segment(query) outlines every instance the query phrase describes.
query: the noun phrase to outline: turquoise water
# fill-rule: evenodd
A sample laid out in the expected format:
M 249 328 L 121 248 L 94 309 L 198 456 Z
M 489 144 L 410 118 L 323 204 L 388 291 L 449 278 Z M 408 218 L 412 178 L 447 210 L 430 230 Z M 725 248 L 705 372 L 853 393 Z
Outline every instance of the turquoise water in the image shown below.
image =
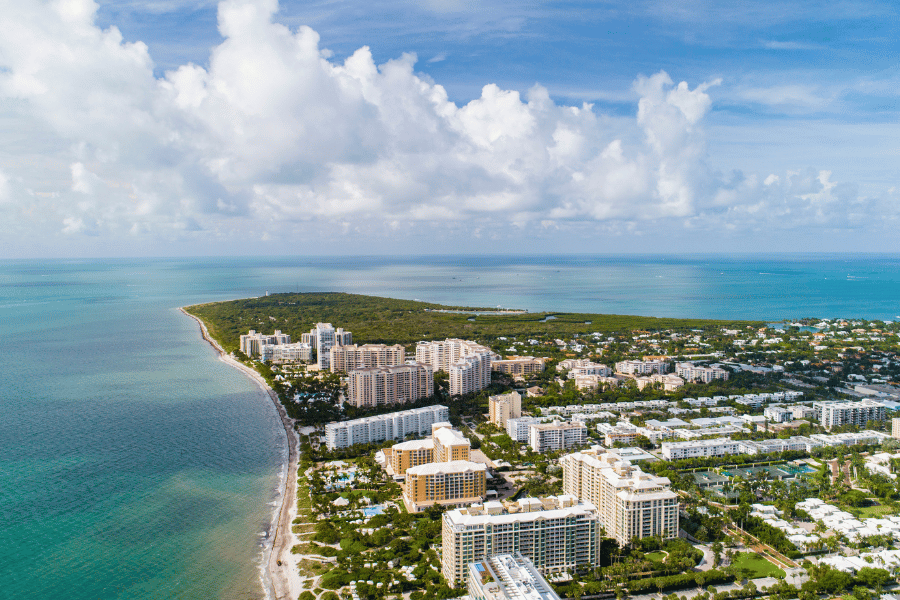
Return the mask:
M 0 261 L 0 598 L 133 599 L 198 598 L 246 600 L 265 596 L 258 572 L 265 531 L 270 527 L 284 455 L 284 436 L 271 402 L 245 376 L 223 364 L 199 336 L 195 323 L 175 310 L 181 305 L 282 291 L 339 290 L 463 305 L 668 316 L 773 319 L 838 316 L 895 319 L 900 315 L 900 257 L 895 255 L 811 256 L 770 257 L 587 257 L 269 258 L 161 260 Z

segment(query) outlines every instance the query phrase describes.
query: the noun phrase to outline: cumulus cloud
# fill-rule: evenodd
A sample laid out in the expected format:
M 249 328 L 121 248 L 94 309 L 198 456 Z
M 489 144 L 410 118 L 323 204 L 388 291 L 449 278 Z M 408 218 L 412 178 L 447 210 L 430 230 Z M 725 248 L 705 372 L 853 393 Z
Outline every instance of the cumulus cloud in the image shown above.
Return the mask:
M 829 172 L 808 171 L 759 177 L 736 172 L 726 176 L 710 169 L 702 124 L 713 103 L 708 90 L 722 82 L 676 83 L 664 72 L 637 78 L 633 88 L 639 97 L 633 137 L 616 136 L 591 105 L 557 105 L 539 84 L 524 94 L 488 83 L 477 98 L 461 106 L 449 100 L 444 87 L 415 71 L 417 57 L 411 53 L 377 66 L 368 47 L 361 48 L 342 62 L 332 60 L 316 32 L 305 26 L 292 31 L 272 20 L 278 8 L 276 0 L 225 0 L 219 4 L 219 29 L 225 41 L 211 51 L 208 66 L 187 64 L 156 78 L 146 45 L 125 42 L 115 26 L 103 31 L 94 24 L 97 6 L 92 0 L 25 1 L 7 4 L 5 35 L 0 38 L 0 97 L 7 99 L 19 118 L 51 129 L 58 157 L 56 185 L 47 184 L 47 174 L 0 163 L 0 202 L 40 202 L 40 217 L 65 234 L 215 236 L 235 224 L 261 230 L 319 220 L 353 232 L 379 224 L 388 232 L 407 222 L 450 223 L 461 229 L 487 216 L 507 224 L 555 229 L 586 221 L 637 223 L 679 219 L 688 227 L 706 223 L 731 227 L 806 219 L 835 226 L 865 212 L 854 186 L 832 182 Z

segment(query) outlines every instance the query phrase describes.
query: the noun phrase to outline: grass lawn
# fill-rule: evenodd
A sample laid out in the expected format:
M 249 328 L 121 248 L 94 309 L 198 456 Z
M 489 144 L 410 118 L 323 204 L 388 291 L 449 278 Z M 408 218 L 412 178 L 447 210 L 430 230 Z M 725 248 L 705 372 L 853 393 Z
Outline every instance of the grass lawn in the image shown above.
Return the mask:
M 667 556 L 666 552 L 658 551 L 656 552 L 646 553 L 644 557 L 648 560 L 659 562 L 663 562 Z
M 879 517 L 895 513 L 891 507 L 882 505 L 874 505 L 876 506 L 860 507 L 851 508 L 848 510 L 858 518 L 866 518 Z
M 784 576 L 784 571 L 774 565 L 758 554 L 750 552 L 741 552 L 732 563 L 739 569 L 746 569 L 750 571 L 748 579 L 771 576 L 775 577 L 780 575 Z

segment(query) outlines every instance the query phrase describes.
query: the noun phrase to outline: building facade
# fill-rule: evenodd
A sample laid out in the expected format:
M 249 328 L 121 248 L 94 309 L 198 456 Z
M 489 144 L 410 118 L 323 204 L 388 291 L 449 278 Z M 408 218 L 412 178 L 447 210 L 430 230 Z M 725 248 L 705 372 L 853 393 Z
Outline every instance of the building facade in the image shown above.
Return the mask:
M 645 473 L 639 468 L 615 454 L 605 452 L 600 446 L 589 450 L 564 456 L 559 460 L 563 470 L 563 488 L 565 493 L 573 495 L 597 508 L 599 519 L 608 536 L 615 538 L 620 545 L 629 544 L 633 538 L 657 536 L 667 539 L 678 537 L 679 527 L 678 495 L 671 490 L 669 479 Z
M 436 405 L 341 422 L 331 422 L 326 425 L 326 447 L 330 450 L 349 447 L 355 444 L 365 444 L 394 439 L 402 439 L 411 434 L 423 436 L 430 432 L 435 423 L 446 422 L 449 418 L 449 409 L 442 405 Z
M 358 407 L 371 407 L 404 403 L 432 396 L 434 392 L 433 383 L 433 372 L 427 366 L 419 364 L 404 364 L 396 366 L 367 368 L 351 371 L 348 377 L 348 387 L 347 402 Z
M 330 372 L 341 372 L 348 373 L 354 370 L 366 368 L 396 366 L 404 364 L 406 360 L 405 349 L 402 345 L 368 344 L 360 346 L 352 344 L 332 347 L 330 351 Z
M 545 367 L 546 358 L 537 358 L 530 356 L 517 356 L 499 360 L 492 360 L 491 367 L 493 371 L 501 372 L 512 376 L 516 378 L 520 378 L 533 373 L 539 373 L 543 371 Z
M 505 394 L 492 396 L 489 399 L 489 412 L 490 422 L 495 425 L 502 428 L 506 428 L 506 424 L 509 419 L 518 418 L 522 416 L 521 405 L 521 395 L 514 391 Z
M 669 366 L 667 362 L 660 360 L 649 360 L 645 361 L 631 360 L 626 360 L 615 363 L 615 368 L 618 373 L 633 375 L 649 375 L 655 373 L 665 374 L 668 370 Z
M 241 352 L 252 358 L 261 355 L 266 347 L 292 343 L 289 335 L 283 333 L 279 330 L 275 330 L 274 334 L 268 335 L 259 333 L 254 330 L 250 330 L 248 334 L 240 335 L 239 346 Z
M 886 417 L 886 410 L 884 404 L 871 400 L 865 399 L 857 402 L 825 401 L 813 403 L 813 408 L 816 412 L 816 416 L 822 426 L 828 429 L 835 427 L 849 424 L 864 427 L 870 421 L 884 421 Z
M 450 394 L 455 396 L 475 392 L 488 386 L 491 381 L 491 366 L 493 355 L 490 349 L 471 341 L 456 339 L 448 339 L 443 341 L 421 342 L 416 347 L 416 362 L 433 367 L 433 371 L 443 371 L 449 373 Z
M 541 575 L 532 562 L 520 553 L 493 556 L 470 564 L 467 589 L 470 600 L 561 600 L 550 585 Z
M 697 381 L 705 383 L 709 383 L 716 380 L 727 380 L 729 377 L 729 372 L 721 368 L 700 366 L 695 365 L 691 363 L 676 363 L 675 374 L 687 381 Z
M 576 447 L 585 444 L 587 439 L 587 427 L 581 422 L 576 421 L 566 422 L 555 421 L 550 423 L 534 423 L 529 425 L 529 438 L 528 442 L 533 451 L 540 453 Z
M 563 496 L 542 499 L 526 498 L 514 503 L 487 502 L 481 507 L 474 506 L 445 512 L 442 518 L 442 574 L 452 586 L 463 584 L 468 576 L 468 565 L 497 554 L 519 553 L 528 558 L 541 573 L 555 573 L 586 566 L 599 565 L 601 530 L 596 508 L 590 503 L 579 503 L 574 496 Z
M 331 323 L 317 323 L 315 327 L 307 334 L 302 334 L 301 341 L 310 344 L 316 352 L 317 358 L 317 365 L 320 370 L 326 370 L 330 368 L 331 348 L 335 346 L 348 345 L 352 344 L 352 336 L 351 332 L 345 331 L 341 328 L 335 329 Z
M 433 462 L 408 468 L 403 486 L 403 497 L 407 510 L 412 513 L 420 512 L 434 505 L 466 505 L 483 501 L 486 491 L 486 465 L 465 460 L 456 460 L 447 462 Z

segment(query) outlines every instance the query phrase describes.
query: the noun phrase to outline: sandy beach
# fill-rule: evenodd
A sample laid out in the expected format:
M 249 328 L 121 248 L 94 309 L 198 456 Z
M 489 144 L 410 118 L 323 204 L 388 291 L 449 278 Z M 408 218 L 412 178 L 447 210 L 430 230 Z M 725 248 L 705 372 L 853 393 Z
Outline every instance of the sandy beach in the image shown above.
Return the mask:
M 297 503 L 298 437 L 294 429 L 294 421 L 289 418 L 277 395 L 257 372 L 229 356 L 210 335 L 204 323 L 181 308 L 181 312 L 194 320 L 199 324 L 202 336 L 219 354 L 219 359 L 233 367 L 243 372 L 267 392 L 274 404 L 283 424 L 288 443 L 288 463 L 281 495 L 281 501 L 274 536 L 268 558 L 268 568 L 267 595 L 277 600 L 295 600 L 303 590 L 294 555 L 290 551 L 297 542 L 292 530 L 292 523 L 297 513 L 296 509 Z

